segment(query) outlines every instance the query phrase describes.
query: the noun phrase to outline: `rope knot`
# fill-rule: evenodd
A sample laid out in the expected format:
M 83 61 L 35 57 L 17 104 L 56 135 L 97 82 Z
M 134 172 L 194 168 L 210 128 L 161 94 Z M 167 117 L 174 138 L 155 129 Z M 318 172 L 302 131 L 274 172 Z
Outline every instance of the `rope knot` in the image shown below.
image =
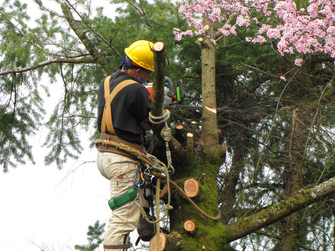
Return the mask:
M 171 139 L 171 128 L 166 125 L 165 126 L 162 130 L 161 133 L 161 135 L 166 142 L 169 142 Z
M 166 109 L 164 109 L 163 112 L 164 113 L 160 116 L 156 116 L 152 115 L 151 111 L 150 110 L 149 117 L 149 121 L 154 124 L 160 124 L 166 122 L 170 117 L 170 111 Z

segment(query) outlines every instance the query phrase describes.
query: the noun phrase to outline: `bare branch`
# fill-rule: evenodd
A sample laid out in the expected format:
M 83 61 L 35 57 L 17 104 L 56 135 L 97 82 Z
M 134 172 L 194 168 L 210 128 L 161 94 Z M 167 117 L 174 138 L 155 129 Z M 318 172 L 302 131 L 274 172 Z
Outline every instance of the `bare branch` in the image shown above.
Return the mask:
M 51 64 L 60 63 L 80 64 L 89 63 L 95 63 L 92 58 L 82 58 L 78 59 L 74 58 L 56 58 L 58 59 L 54 59 L 41 62 L 36 65 L 23 68 L 14 69 L 5 71 L 4 72 L 0 72 L 0 76 L 11 74 L 20 73 L 31 71 Z
M 163 27 L 163 25 L 159 24 L 148 17 L 146 15 L 144 11 L 139 8 L 136 4 L 129 1 L 129 0 L 125 0 L 136 9 L 142 17 L 157 25 L 161 27 Z

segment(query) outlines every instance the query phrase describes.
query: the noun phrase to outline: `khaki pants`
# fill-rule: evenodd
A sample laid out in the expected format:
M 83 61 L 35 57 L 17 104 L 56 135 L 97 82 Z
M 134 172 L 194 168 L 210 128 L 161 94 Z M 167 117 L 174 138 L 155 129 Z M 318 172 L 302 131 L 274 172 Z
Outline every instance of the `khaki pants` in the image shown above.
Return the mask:
M 110 180 L 110 198 L 115 198 L 125 194 L 127 192 L 134 187 L 134 179 L 135 173 L 139 168 L 139 162 L 130 158 L 113 153 L 105 152 L 98 152 L 97 161 L 97 165 L 100 172 L 106 179 Z M 140 209 L 135 201 L 131 201 L 112 211 L 112 215 L 109 221 L 109 223 L 104 236 L 104 245 L 123 245 L 125 236 L 126 236 L 137 227 L 140 216 Z M 105 250 L 121 251 L 124 249 L 106 249 Z

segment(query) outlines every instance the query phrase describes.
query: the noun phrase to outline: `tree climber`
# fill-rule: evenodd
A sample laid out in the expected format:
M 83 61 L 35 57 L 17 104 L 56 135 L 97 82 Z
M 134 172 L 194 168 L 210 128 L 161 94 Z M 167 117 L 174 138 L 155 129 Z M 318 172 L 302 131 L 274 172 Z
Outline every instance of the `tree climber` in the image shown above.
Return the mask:
M 153 43 L 146 40 L 140 40 L 135 42 L 125 49 L 126 56 L 120 59 L 120 70 L 107 77 L 101 84 L 99 88 L 98 99 L 98 129 L 100 132 L 100 139 L 102 139 L 125 144 L 142 152 L 146 152 L 143 146 L 144 142 L 145 131 L 152 129 L 148 117 L 151 107 L 148 92 L 144 85 L 152 72 L 154 71 L 154 58 L 152 50 Z M 101 174 L 110 181 L 110 192 L 111 200 L 108 202 L 112 210 L 112 215 L 104 236 L 104 250 L 127 250 L 131 245 L 129 239 L 129 233 L 135 229 L 140 219 L 140 209 L 134 200 L 137 195 L 137 182 L 134 178 L 139 178 L 140 163 L 138 159 L 132 155 L 110 145 L 96 144 L 98 150 L 97 163 L 98 168 Z M 142 205 L 147 213 L 149 206 L 143 195 L 143 189 L 139 189 L 138 193 L 142 200 Z M 154 235 L 154 229 L 151 234 Z

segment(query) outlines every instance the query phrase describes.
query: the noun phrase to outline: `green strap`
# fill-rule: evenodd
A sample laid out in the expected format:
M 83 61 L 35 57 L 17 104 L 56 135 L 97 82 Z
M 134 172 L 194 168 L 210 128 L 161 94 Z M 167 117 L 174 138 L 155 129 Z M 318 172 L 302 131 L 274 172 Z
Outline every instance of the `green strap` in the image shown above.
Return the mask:
M 133 188 L 128 191 L 128 192 L 123 195 L 119 196 L 120 197 L 110 199 L 108 203 L 111 210 L 114 210 L 130 201 L 134 200 L 137 196 L 137 194 L 138 188 L 136 187 Z

